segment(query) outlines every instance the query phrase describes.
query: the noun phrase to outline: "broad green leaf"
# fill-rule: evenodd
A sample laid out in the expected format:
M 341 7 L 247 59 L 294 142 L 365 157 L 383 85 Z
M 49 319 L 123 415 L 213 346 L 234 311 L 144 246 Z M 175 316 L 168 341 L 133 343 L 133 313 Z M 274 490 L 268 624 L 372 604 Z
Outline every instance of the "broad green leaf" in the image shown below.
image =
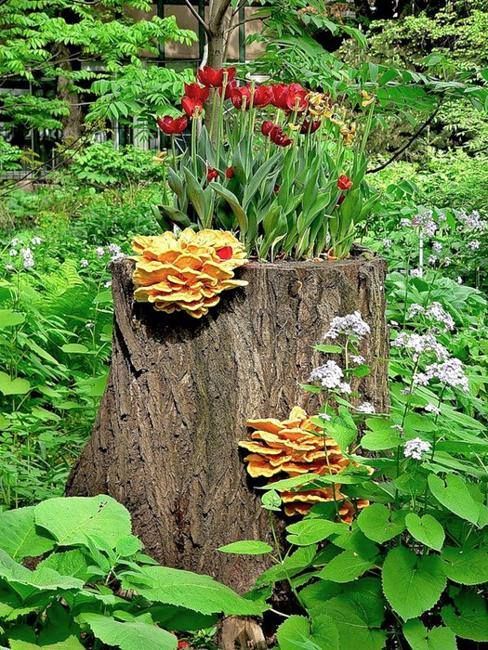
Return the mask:
M 445 535 L 443 527 L 433 516 L 426 514 L 421 517 L 414 513 L 408 513 L 405 518 L 405 522 L 408 532 L 418 541 L 427 546 L 436 550 L 440 551 L 444 543 Z
M 441 610 L 441 616 L 444 623 L 447 626 L 458 636 L 464 639 L 480 642 L 488 642 L 488 604 L 483 596 L 477 594 L 473 591 L 464 590 L 458 595 L 454 597 L 454 606 L 450 604 L 445 606 Z
M 375 565 L 375 557 L 368 554 L 363 556 L 352 550 L 345 550 L 331 560 L 319 574 L 319 578 L 341 583 L 346 583 L 358 578 Z
M 357 520 L 358 526 L 363 533 L 370 539 L 379 543 L 383 543 L 397 536 L 405 529 L 404 514 L 403 512 L 390 511 L 385 505 L 377 503 L 362 510 Z
M 26 380 L 21 378 L 16 378 L 12 379 L 8 374 L 4 372 L 0 372 L 0 393 L 6 396 L 11 395 L 23 395 L 29 392 L 31 387 L 30 382 Z
M 156 625 L 138 621 L 120 622 L 111 617 L 95 613 L 82 613 L 79 618 L 89 626 L 95 637 L 101 640 L 104 644 L 117 647 L 121 650 L 134 650 L 137 648 L 144 648 L 144 650 L 176 650 L 177 646 L 177 638 L 172 634 L 156 626 Z
M 44 553 L 54 548 L 55 544 L 54 540 L 44 533 L 41 529 L 36 529 L 34 517 L 34 507 L 30 506 L 0 513 L 0 548 L 7 552 L 14 560 L 21 560 L 26 557 L 35 557 Z
M 24 599 L 39 591 L 78 590 L 83 587 L 83 582 L 75 578 L 61 575 L 56 571 L 52 569 L 44 567 L 37 567 L 33 572 L 14 560 L 2 550 L 0 552 L 0 577 L 4 579 Z
M 284 580 L 293 577 L 311 565 L 316 555 L 316 545 L 312 544 L 304 547 L 300 547 L 293 553 L 285 558 L 281 563 L 266 570 L 256 579 L 256 586 L 262 586 L 271 584 L 277 581 Z
M 118 541 L 131 533 L 131 524 L 129 512 L 120 504 L 111 497 L 104 495 L 93 497 L 58 497 L 46 500 L 35 506 L 35 518 L 36 524 L 48 530 L 55 538 L 60 546 L 68 546 L 80 544 L 87 545 L 90 537 L 95 536 L 108 547 L 114 548 Z
M 441 554 L 441 558 L 446 576 L 454 582 L 466 585 L 473 585 L 482 584 L 488 581 L 488 552 L 484 549 L 476 549 L 452 547 L 446 546 Z
M 277 638 L 279 645 L 279 650 L 340 650 L 339 641 L 339 634 L 333 620 L 329 616 L 323 615 L 318 616 L 311 622 L 304 616 L 293 615 L 286 619 L 280 626 L 277 631 Z
M 362 650 L 381 650 L 385 649 L 386 634 L 383 630 L 379 629 L 380 625 L 376 620 L 370 620 L 370 614 L 366 611 L 353 599 L 351 595 L 345 595 L 332 598 L 324 602 L 322 611 L 333 620 L 339 632 L 339 649 L 354 648 L 359 648 Z
M 154 605 L 149 609 L 152 619 L 160 626 L 171 631 L 182 631 L 186 632 L 194 630 L 200 630 L 212 627 L 218 621 L 218 614 L 206 615 L 184 608 L 164 604 L 162 605 Z
M 431 473 L 428 478 L 428 482 L 429 488 L 434 497 L 446 508 L 460 517 L 474 524 L 477 524 L 480 513 L 480 507 L 472 497 L 463 479 L 457 475 L 449 474 L 443 479 Z
M 402 545 L 390 550 L 384 562 L 382 572 L 382 580 L 384 593 L 392 608 L 405 620 L 417 617 L 434 606 L 439 599 L 446 586 L 446 579 L 442 567 L 442 562 L 438 556 L 420 556 Z
M 449 628 L 440 626 L 427 629 L 420 619 L 412 619 L 403 624 L 403 632 L 412 650 L 457 650 L 456 638 L 454 633 Z
M 0 309 L 0 330 L 5 328 L 17 326 L 25 321 L 25 314 L 20 312 L 16 312 L 10 309 Z
M 61 346 L 62 351 L 66 353 L 81 354 L 85 354 L 90 353 L 90 351 L 88 347 L 82 344 L 79 344 L 74 343 L 70 344 L 65 344 Z
M 260 615 L 263 610 L 262 604 L 253 602 L 245 599 L 224 585 L 217 582 L 210 577 L 168 567 L 154 566 L 140 568 L 139 572 L 124 573 L 121 577 L 124 588 L 133 590 L 150 601 L 184 607 L 204 614 L 223 613 L 227 615 Z
M 365 449 L 371 451 L 377 451 L 386 450 L 398 447 L 403 442 L 399 434 L 395 429 L 390 431 L 379 431 L 366 433 L 361 439 L 361 446 Z
M 287 539 L 289 543 L 299 546 L 304 546 L 322 541 L 331 535 L 344 532 L 347 528 L 345 524 L 338 523 L 323 519 L 305 519 L 305 520 L 292 524 L 287 527 Z
M 142 543 L 136 536 L 132 535 L 128 535 L 119 539 L 115 547 L 115 550 L 117 554 L 123 557 L 129 557 L 140 551 L 142 547 Z
M 219 547 L 218 550 L 223 553 L 249 555 L 258 555 L 267 554 L 273 551 L 273 547 L 266 543 L 258 540 L 242 540 Z
M 86 582 L 93 573 L 88 569 L 89 563 L 86 557 L 80 549 L 73 549 L 63 552 L 53 553 L 39 563 L 38 567 L 43 567 L 53 569 L 62 575 L 74 577 Z

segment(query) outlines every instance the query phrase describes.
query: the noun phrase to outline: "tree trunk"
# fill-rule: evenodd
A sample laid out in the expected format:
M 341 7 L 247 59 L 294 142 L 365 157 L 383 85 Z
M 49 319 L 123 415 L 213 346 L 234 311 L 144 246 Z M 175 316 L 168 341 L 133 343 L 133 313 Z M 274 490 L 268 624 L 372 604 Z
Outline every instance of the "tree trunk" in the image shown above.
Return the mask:
M 65 101 L 69 109 L 69 114 L 62 118 L 63 128 L 63 143 L 68 143 L 73 142 L 80 137 L 83 119 L 79 96 L 77 92 L 73 90 L 73 85 L 69 75 L 72 73 L 72 67 L 70 61 L 71 54 L 69 48 L 63 44 L 58 47 L 60 60 L 59 68 L 66 71 L 66 76 L 59 76 L 57 82 L 57 94 L 58 98 Z
M 260 508 L 259 496 L 248 479 L 236 443 L 247 436 L 245 422 L 247 418 L 286 417 L 293 405 L 315 408 L 317 397 L 300 389 L 299 382 L 306 382 L 312 368 L 324 362 L 324 356 L 312 351 L 313 344 L 321 340 L 333 317 L 359 310 L 373 331 L 361 350 L 372 367 L 371 375 L 361 380 L 361 395 L 381 409 L 387 408 L 387 340 L 384 292 L 385 264 L 381 259 L 364 256 L 337 262 L 284 262 L 273 264 L 249 263 L 240 273 L 249 283 L 246 288 L 224 293 L 221 303 L 199 322 L 182 315 L 167 316 L 133 300 L 132 261 L 124 260 L 114 263 L 113 280 L 115 319 L 111 372 L 93 435 L 72 472 L 66 492 L 70 495 L 111 494 L 132 512 L 135 531 L 142 538 L 148 553 L 164 564 L 210 574 L 239 591 L 247 590 L 269 561 L 258 556 L 239 557 L 217 552 L 219 546 L 241 539 L 270 539 L 269 515 Z

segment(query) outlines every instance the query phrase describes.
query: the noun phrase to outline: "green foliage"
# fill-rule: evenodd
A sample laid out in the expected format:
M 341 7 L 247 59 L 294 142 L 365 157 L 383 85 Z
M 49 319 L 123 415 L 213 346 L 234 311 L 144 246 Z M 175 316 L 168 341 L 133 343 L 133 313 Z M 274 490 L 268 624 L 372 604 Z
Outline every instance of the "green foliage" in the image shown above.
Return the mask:
M 0 451 L 0 500 L 4 507 L 27 504 L 62 492 L 68 471 L 90 432 L 106 379 L 111 337 L 112 307 L 108 263 L 135 233 L 152 234 L 157 228 L 150 205 L 161 198 L 158 186 L 137 187 L 122 192 L 81 189 L 70 180 L 66 186 L 50 187 L 33 193 L 15 192 L 5 204 L 4 222 L 30 225 L 28 229 L 17 231 L 15 238 L 6 233 L 1 237 L 0 254 L 2 277 L 0 281 L 0 352 L 2 359 L 0 374 L 0 426 L 3 444 Z M 26 252 L 31 251 L 33 267 L 24 268 Z
M 161 161 L 155 161 L 154 153 L 150 151 L 145 151 L 130 145 L 115 150 L 112 141 L 101 144 L 94 144 L 86 148 L 80 153 L 76 154 L 69 168 L 69 175 L 73 177 L 74 182 L 88 184 L 98 188 L 102 187 L 121 186 L 132 183 L 162 181 L 164 177 L 164 167 Z
M 61 647 L 65 650 L 79 650 L 93 647 L 97 643 L 126 650 L 134 650 L 142 645 L 149 650 L 177 650 L 177 638 L 173 632 L 194 629 L 195 620 L 202 626 L 211 627 L 219 614 L 260 615 L 264 606 L 245 599 L 207 576 L 156 566 L 152 560 L 141 552 L 142 545 L 132 533 L 130 515 L 124 507 L 108 496 L 101 495 L 93 498 L 74 497 L 49 499 L 31 507 L 0 513 L 0 528 L 4 533 L 0 539 L 0 640 L 14 650 L 43 647 Z M 19 562 L 26 557 L 40 558 L 34 569 L 28 568 Z M 120 585 L 132 591 L 122 591 Z
M 34 0 L 10 0 L 0 5 L 0 73 L 3 79 L 23 78 L 30 83 L 31 92 L 19 94 L 11 91 L 2 94 L 1 105 L 4 123 L 44 129 L 62 128 L 69 120 L 70 128 L 66 135 L 77 137 L 81 130 L 82 117 L 78 106 L 89 104 L 87 119 L 103 124 L 110 119 L 130 123 L 134 119 L 143 123 L 144 128 L 163 107 L 167 107 L 180 93 L 185 75 L 153 64 L 165 42 L 172 41 L 188 45 L 197 38 L 193 32 L 178 28 L 174 17 L 161 18 L 142 13 L 151 11 L 151 4 L 145 0 L 104 0 L 100 2 L 57 0 L 50 2 Z M 140 13 L 135 18 L 134 9 Z

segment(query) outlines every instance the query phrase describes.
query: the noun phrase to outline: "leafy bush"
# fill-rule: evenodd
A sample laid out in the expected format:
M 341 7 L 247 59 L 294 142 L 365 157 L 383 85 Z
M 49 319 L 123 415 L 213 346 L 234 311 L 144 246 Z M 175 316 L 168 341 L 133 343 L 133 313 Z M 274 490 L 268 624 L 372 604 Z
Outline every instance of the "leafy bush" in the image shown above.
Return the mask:
M 132 183 L 164 181 L 164 167 L 161 161 L 156 161 L 153 152 L 140 149 L 131 145 L 116 149 L 111 141 L 103 143 L 93 144 L 75 156 L 73 162 L 69 167 L 69 172 L 76 181 L 86 183 L 95 187 L 123 186 Z
M 73 650 L 88 648 L 115 647 L 124 650 L 134 650 L 142 646 L 148 650 L 176 650 L 178 642 L 174 632 L 184 632 L 213 626 L 219 615 L 260 615 L 266 607 L 262 602 L 246 600 L 227 587 L 206 576 L 160 566 L 143 553 L 141 541 L 132 534 L 130 515 L 124 507 L 108 496 L 101 495 L 91 498 L 78 497 L 49 499 L 34 506 L 0 513 L 0 640 L 14 650 L 43 647 Z
M 15 236 L 4 234 L 0 248 L 2 275 L 0 282 L 0 350 L 3 360 L 0 377 L 0 423 L 3 444 L 0 449 L 0 501 L 5 507 L 33 502 L 62 492 L 68 471 L 89 434 L 104 387 L 110 350 L 112 309 L 108 263 L 126 244 L 131 231 L 151 234 L 157 227 L 149 207 L 160 196 L 158 187 L 135 188 L 121 193 L 113 191 L 97 193 L 93 190 L 74 191 L 73 185 L 55 188 L 43 188 L 36 192 L 16 192 L 10 197 L 5 217 L 8 222 L 31 225 L 34 221 L 36 229 L 18 230 Z

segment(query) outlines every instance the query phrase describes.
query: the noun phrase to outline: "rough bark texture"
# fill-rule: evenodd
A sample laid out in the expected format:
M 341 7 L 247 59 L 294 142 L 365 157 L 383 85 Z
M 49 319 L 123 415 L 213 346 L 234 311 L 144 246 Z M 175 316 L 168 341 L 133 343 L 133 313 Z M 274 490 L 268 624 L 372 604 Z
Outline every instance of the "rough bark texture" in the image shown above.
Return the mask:
M 294 405 L 313 407 L 316 397 L 301 390 L 298 383 L 307 381 L 311 369 L 325 358 L 312 350 L 312 345 L 322 338 L 332 318 L 359 309 L 373 331 L 362 352 L 372 366 L 372 375 L 362 380 L 361 393 L 381 410 L 387 405 L 386 365 L 387 347 L 384 293 L 385 264 L 382 260 L 361 258 L 337 262 L 295 262 L 271 264 L 249 263 L 240 275 L 250 283 L 246 288 L 224 293 L 220 304 L 199 322 L 182 315 L 167 316 L 133 301 L 132 261 L 124 260 L 115 262 L 113 280 L 115 319 L 111 373 L 94 432 L 71 475 L 67 490 L 69 495 L 111 494 L 132 512 L 135 532 L 141 536 L 148 552 L 164 564 L 210 574 L 240 591 L 247 590 L 268 561 L 258 556 L 239 557 L 218 553 L 215 548 L 238 539 L 269 539 L 269 521 L 247 476 L 236 443 L 247 436 L 245 419 L 261 417 L 285 417 Z

